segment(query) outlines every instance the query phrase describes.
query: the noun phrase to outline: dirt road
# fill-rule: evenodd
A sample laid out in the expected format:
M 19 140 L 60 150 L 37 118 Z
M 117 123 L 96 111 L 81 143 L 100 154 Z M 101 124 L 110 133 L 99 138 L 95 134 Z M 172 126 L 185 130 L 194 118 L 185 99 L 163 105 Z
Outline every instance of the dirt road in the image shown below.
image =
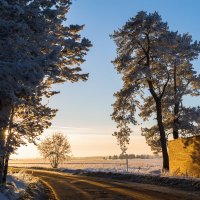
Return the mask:
M 32 170 L 33 175 L 38 177 L 47 183 L 52 189 L 57 199 L 62 200 L 200 200 L 200 193 L 187 192 L 165 187 L 127 182 L 117 181 L 116 180 L 90 177 L 53 172 L 42 170 Z

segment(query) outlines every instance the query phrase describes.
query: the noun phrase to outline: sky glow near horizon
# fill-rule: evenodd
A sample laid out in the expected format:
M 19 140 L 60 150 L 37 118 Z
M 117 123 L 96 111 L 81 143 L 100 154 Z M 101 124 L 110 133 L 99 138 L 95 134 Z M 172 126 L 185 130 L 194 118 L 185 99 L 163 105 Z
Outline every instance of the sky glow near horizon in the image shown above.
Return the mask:
M 74 0 L 67 18 L 67 24 L 85 24 L 84 30 L 80 34 L 92 41 L 93 46 L 85 58 L 86 62 L 81 66 L 84 72 L 90 73 L 89 80 L 83 83 L 81 82 L 73 84 L 68 83 L 54 86 L 54 89 L 61 91 L 61 93 L 51 98 L 50 103 L 50 107 L 59 109 L 57 116 L 53 119 L 52 127 L 44 132 L 42 138 L 51 134 L 56 131 L 61 131 L 67 135 L 71 144 L 73 156 L 104 156 L 108 155 L 119 154 L 120 150 L 116 140 L 112 135 L 115 130 L 115 124 L 111 119 L 110 115 L 112 112 L 111 104 L 114 102 L 113 93 L 117 91 L 121 88 L 122 84 L 120 77 L 116 72 L 111 62 L 116 56 L 115 45 L 109 36 L 115 30 L 122 27 L 128 20 L 142 10 L 149 12 L 157 11 L 162 17 L 163 21 L 167 21 L 170 29 L 174 31 L 178 30 L 180 34 L 188 32 L 192 35 L 194 40 L 200 40 L 200 29 L 198 26 L 200 19 L 200 0 L 195 0 L 191 1 L 185 0 L 180 1 L 176 0 L 150 0 L 94 0 Z M 140 127 L 134 127 L 130 143 L 128 153 L 143 154 L 150 154 L 151 152 L 140 132 Z M 16 158 L 40 157 L 35 145 L 28 145 L 27 147 L 23 147 L 18 150 L 18 155 L 12 156 Z M 196 70 L 200 73 L 199 60 L 194 62 L 196 66 Z M 194 100 L 193 104 L 199 105 L 198 100 Z

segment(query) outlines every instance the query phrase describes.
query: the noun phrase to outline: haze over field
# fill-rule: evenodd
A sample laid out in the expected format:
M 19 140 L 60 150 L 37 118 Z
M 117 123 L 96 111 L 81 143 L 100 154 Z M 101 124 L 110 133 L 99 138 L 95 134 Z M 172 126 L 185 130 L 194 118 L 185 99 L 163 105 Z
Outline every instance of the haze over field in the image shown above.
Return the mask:
M 112 131 L 111 131 L 106 134 L 93 134 L 79 133 L 82 131 L 79 129 L 75 129 L 72 132 L 73 128 L 68 128 L 70 129 L 62 129 L 62 133 L 67 133 L 72 149 L 72 155 L 77 157 L 94 156 L 107 156 L 116 154 L 118 155 L 120 154 L 120 150 L 115 139 L 112 135 Z M 129 148 L 128 153 L 141 154 L 152 154 L 150 147 L 146 144 L 145 139 L 145 138 L 139 135 L 136 137 L 137 136 L 132 136 L 131 138 L 131 142 Z M 28 146 L 24 146 L 20 148 L 17 152 L 17 154 L 12 155 L 12 158 L 37 158 L 41 157 L 41 156 L 38 151 L 36 146 L 33 144 L 29 144 Z M 43 138 L 51 134 L 56 130 L 50 130 L 46 132 L 43 136 Z

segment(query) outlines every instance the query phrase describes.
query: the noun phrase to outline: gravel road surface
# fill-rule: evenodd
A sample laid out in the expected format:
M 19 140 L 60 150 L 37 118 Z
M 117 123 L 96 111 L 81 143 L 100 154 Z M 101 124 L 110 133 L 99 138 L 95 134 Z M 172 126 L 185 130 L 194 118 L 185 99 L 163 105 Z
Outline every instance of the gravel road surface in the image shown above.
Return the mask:
M 171 188 L 161 186 L 146 184 L 140 184 L 136 183 L 119 181 L 111 179 L 106 178 L 86 177 L 88 176 L 75 175 L 63 173 L 41 170 L 27 170 L 28 172 L 33 174 L 33 176 L 36 176 L 48 184 L 48 185 L 52 190 L 58 200 L 200 200 L 200 192 L 188 192 Z

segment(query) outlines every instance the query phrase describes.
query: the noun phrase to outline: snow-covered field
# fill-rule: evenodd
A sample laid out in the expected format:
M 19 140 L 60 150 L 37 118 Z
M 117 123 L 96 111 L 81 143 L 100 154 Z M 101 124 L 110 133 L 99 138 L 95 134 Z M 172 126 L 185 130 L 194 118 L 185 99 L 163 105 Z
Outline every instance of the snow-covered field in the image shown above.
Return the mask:
M 129 173 L 126 172 L 126 164 L 125 160 L 114 160 L 92 159 L 74 159 L 60 165 L 59 171 L 66 172 L 64 173 L 86 174 L 90 176 L 97 176 L 101 177 L 106 178 L 106 177 L 116 179 L 128 181 L 133 181 L 138 183 L 153 184 L 157 185 L 168 186 L 186 189 L 191 190 L 199 191 L 200 185 L 200 179 L 196 178 L 186 177 L 179 177 L 173 176 L 168 173 L 161 173 L 162 159 L 156 158 L 154 159 L 135 159 L 129 160 Z M 50 168 L 50 164 L 46 161 L 39 159 L 32 160 L 11 160 L 9 164 L 10 166 L 27 167 L 43 167 Z M 98 173 L 100 172 L 114 172 L 112 173 Z
M 10 172 L 7 178 L 7 185 L 1 188 L 0 189 L 0 200 L 16 200 L 22 196 L 25 192 L 27 188 L 30 183 L 35 183 L 39 180 L 38 179 L 30 175 L 25 173 L 23 170 L 18 173 L 13 173 L 13 174 Z
M 93 159 L 74 159 L 59 165 L 60 168 L 69 169 L 80 169 L 88 171 L 92 171 L 119 172 L 126 172 L 126 164 L 125 160 L 113 160 Z M 158 158 L 154 158 L 156 159 L 130 159 L 129 162 L 129 172 L 132 173 L 156 174 L 159 174 L 161 169 L 162 159 Z M 40 159 L 36 159 L 32 160 L 28 159 L 24 160 L 20 159 L 22 160 L 11 160 L 9 164 L 9 166 L 28 167 L 47 167 L 47 168 L 51 167 L 48 161 L 47 161 Z

